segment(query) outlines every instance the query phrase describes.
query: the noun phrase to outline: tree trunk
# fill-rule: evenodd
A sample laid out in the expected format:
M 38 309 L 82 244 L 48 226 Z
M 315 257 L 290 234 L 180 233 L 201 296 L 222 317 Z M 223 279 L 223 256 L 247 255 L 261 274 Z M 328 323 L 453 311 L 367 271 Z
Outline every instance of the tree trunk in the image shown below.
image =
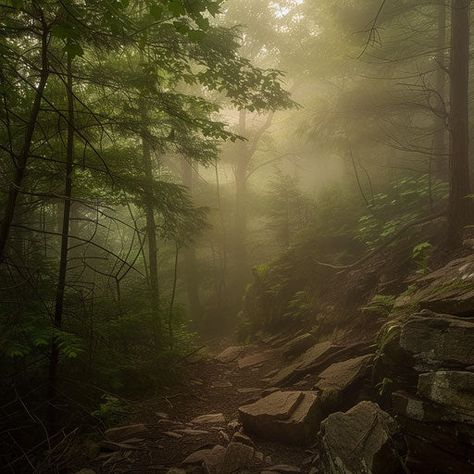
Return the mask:
M 198 266 L 195 247 L 193 242 L 183 249 L 184 271 L 183 273 L 185 280 L 190 315 L 195 322 L 202 318 L 202 309 L 199 291 L 199 285 Z M 186 159 L 182 159 L 182 179 L 183 183 L 188 189 L 191 196 L 193 195 L 194 175 L 192 167 L 190 163 Z
M 447 12 L 445 0 L 439 0 L 438 9 L 437 56 L 436 60 L 438 67 L 436 74 L 436 90 L 439 95 L 440 108 L 439 113 L 441 115 L 435 117 L 434 124 L 435 133 L 433 146 L 434 152 L 434 170 L 437 177 L 444 180 L 447 176 L 447 170 L 448 166 L 446 138 L 447 134 L 446 125 L 446 118 L 442 114 L 446 105 L 446 90 L 447 86 L 446 75 L 446 62 L 445 58 L 447 29 Z
M 234 242 L 235 256 L 239 265 L 243 270 L 246 269 L 248 259 L 246 242 L 247 236 L 247 226 L 248 222 L 247 215 L 247 177 L 249 161 L 249 152 L 247 144 L 243 141 L 238 143 L 237 154 L 238 152 L 235 168 L 235 210 L 236 214 L 235 219 Z M 241 110 L 239 117 L 239 134 L 244 137 L 247 133 L 246 116 L 246 110 Z
M 67 268 L 70 226 L 71 206 L 73 175 L 74 151 L 74 100 L 72 78 L 72 70 L 71 55 L 67 56 L 67 91 L 68 113 L 67 138 L 65 183 L 64 198 L 64 204 L 62 222 L 62 230 L 59 271 L 55 302 L 54 325 L 54 330 L 60 330 L 62 326 Z M 53 334 L 50 358 L 48 385 L 48 398 L 50 402 L 49 406 L 48 421 L 48 429 L 51 434 L 56 431 L 56 411 L 54 405 L 54 401 L 57 394 L 57 387 L 58 379 L 57 375 L 60 351 L 57 336 Z
M 160 293 L 158 271 L 158 250 L 156 224 L 154 210 L 154 192 L 153 190 L 154 182 L 152 160 L 148 133 L 145 128 L 147 119 L 146 112 L 143 113 L 144 127 L 142 134 L 142 147 L 145 182 L 144 204 L 146 219 L 146 232 L 148 244 L 148 268 L 152 325 L 153 335 L 155 347 L 158 347 L 161 330 L 160 311 Z
M 6 202 L 4 208 L 4 215 L 0 225 L 0 262 L 4 261 L 6 246 L 14 216 L 19 193 L 22 187 L 26 172 L 31 146 L 44 91 L 49 75 L 48 51 L 49 33 L 47 26 L 43 24 L 43 31 L 41 41 L 41 69 L 39 82 L 36 91 L 28 122 L 26 127 L 25 136 L 22 149 L 15 164 L 16 169 Z
M 171 295 L 168 316 L 168 324 L 169 342 L 169 346 L 172 351 L 174 348 L 174 342 L 173 319 L 173 314 L 176 292 L 178 275 L 179 253 L 179 246 L 176 242 L 175 253 L 173 280 L 172 293 Z
M 449 225 L 449 240 L 452 245 L 459 245 L 462 239 L 463 229 L 466 225 L 472 222 L 472 202 L 469 196 L 471 192 L 469 169 L 469 112 L 468 108 L 469 96 L 469 51 L 470 29 L 469 16 L 470 0 L 452 0 L 452 14 L 450 84 L 451 105 L 449 122 L 450 142 L 450 158 L 449 162 L 450 188 L 448 221 Z

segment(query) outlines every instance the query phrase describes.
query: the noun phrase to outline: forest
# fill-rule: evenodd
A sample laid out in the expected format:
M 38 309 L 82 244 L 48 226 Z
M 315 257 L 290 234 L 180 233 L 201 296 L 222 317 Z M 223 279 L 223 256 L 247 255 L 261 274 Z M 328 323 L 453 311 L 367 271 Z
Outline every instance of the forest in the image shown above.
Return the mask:
M 470 0 L 0 0 L 0 473 L 325 474 L 468 474 L 474 472 L 474 162 L 472 7 Z

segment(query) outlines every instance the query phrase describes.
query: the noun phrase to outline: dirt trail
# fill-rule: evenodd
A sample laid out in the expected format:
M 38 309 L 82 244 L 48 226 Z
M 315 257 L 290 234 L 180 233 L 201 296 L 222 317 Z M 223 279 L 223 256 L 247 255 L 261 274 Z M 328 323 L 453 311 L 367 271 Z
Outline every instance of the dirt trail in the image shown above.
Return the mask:
M 214 357 L 227 346 L 208 349 L 208 356 L 199 360 L 187 363 L 181 383 L 169 390 L 156 400 L 146 402 L 138 414 L 132 419 L 128 420 L 127 424 L 146 424 L 146 432 L 127 435 L 125 440 L 120 440 L 114 445 L 110 444 L 110 452 L 101 454 L 93 467 L 96 472 L 111 473 L 166 473 L 171 467 L 182 468 L 182 461 L 190 454 L 200 449 L 213 447 L 218 444 L 227 446 L 235 431 L 238 420 L 238 408 L 259 398 L 265 387 L 264 377 L 282 367 L 282 361 L 277 351 L 267 344 L 261 343 L 256 346 L 246 346 L 238 359 L 225 363 L 218 362 Z M 303 447 L 287 446 L 266 441 L 252 437 L 256 450 L 263 454 L 263 459 L 252 468 L 244 471 L 250 473 L 259 473 L 271 465 L 291 465 L 301 467 L 312 453 Z M 211 414 L 223 414 L 226 421 L 204 424 L 192 422 L 196 417 Z M 303 467 L 301 472 L 307 472 Z M 201 472 L 190 470 L 186 472 Z

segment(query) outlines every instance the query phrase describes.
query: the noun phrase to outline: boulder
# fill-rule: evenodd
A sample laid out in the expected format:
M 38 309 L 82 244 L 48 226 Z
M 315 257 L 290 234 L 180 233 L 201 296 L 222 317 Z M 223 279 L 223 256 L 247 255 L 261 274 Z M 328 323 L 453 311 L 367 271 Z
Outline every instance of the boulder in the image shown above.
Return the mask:
M 228 363 L 232 362 L 237 359 L 241 355 L 245 348 L 244 346 L 230 346 L 220 353 L 216 358 L 217 361 L 223 363 Z
M 361 381 L 366 375 L 371 362 L 373 359 L 373 354 L 369 354 L 333 364 L 325 370 L 319 376 L 319 380 L 313 388 L 321 393 L 321 403 L 325 405 L 329 405 L 333 406 L 340 402 L 343 395 L 352 388 L 359 385 Z
M 239 407 L 239 415 L 245 430 L 249 432 L 254 433 L 263 438 L 279 441 L 291 444 L 307 443 L 317 431 L 320 415 L 317 396 L 313 392 L 293 391 L 285 392 L 279 391 L 271 394 L 252 404 Z
M 321 448 L 321 461 L 323 465 L 323 472 L 330 474 L 346 474 L 350 473 L 365 474 L 398 474 L 405 471 L 400 458 L 396 453 L 396 443 L 393 437 L 398 434 L 398 429 L 394 420 L 376 404 L 368 401 L 363 401 L 345 413 L 339 412 L 329 415 L 321 424 L 320 438 Z
M 420 370 L 447 366 L 462 367 L 474 364 L 474 323 L 474 319 L 462 318 L 428 312 L 416 315 L 411 318 L 402 326 L 399 343 L 403 350 L 411 354 Z
M 438 371 L 419 375 L 418 394 L 419 395 L 439 404 L 446 406 L 472 417 L 474 417 L 474 373 L 465 371 Z

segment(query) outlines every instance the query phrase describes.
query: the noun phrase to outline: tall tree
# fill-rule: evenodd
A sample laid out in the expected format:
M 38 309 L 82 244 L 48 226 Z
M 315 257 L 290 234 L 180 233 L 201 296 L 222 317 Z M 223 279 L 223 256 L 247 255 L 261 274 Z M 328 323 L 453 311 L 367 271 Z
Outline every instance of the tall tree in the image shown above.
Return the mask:
M 451 52 L 450 75 L 450 114 L 449 118 L 450 148 L 449 174 L 450 190 L 448 218 L 449 222 L 449 239 L 452 244 L 460 244 L 464 227 L 473 222 L 473 209 L 471 197 L 471 189 L 469 167 L 469 73 L 470 51 L 470 0 L 452 0 L 451 9 Z

